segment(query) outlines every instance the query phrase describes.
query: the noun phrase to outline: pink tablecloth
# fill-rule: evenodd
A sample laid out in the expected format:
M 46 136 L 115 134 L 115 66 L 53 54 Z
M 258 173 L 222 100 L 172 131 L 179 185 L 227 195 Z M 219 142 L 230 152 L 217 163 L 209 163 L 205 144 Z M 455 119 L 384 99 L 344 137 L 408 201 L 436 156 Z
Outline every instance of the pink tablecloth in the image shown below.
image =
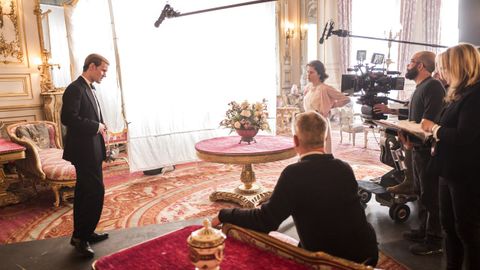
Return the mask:
M 24 151 L 25 149 L 26 148 L 22 146 L 12 142 L 6 139 L 2 138 L 0 138 L 0 154 L 6 154 L 16 152 Z
M 291 137 L 277 136 L 264 136 L 260 135 L 255 137 L 256 142 L 249 144 L 243 142 L 239 145 L 240 137 L 238 136 L 219 137 L 205 140 L 198 142 L 195 146 L 195 150 L 211 154 L 236 155 L 267 154 L 272 154 L 286 151 L 294 148 L 293 140 Z
M 161 269 L 176 270 L 195 269 L 189 260 L 188 255 L 187 237 L 194 231 L 200 228 L 200 226 L 190 226 L 132 247 L 101 258 L 94 263 L 94 269 L 98 270 L 149 269 Z M 256 269 L 257 270 L 269 269 L 284 270 L 301 270 L 310 268 L 292 261 L 275 255 L 231 238 L 227 238 L 225 243 L 224 258 L 220 267 L 223 270 L 233 269 L 238 270 Z

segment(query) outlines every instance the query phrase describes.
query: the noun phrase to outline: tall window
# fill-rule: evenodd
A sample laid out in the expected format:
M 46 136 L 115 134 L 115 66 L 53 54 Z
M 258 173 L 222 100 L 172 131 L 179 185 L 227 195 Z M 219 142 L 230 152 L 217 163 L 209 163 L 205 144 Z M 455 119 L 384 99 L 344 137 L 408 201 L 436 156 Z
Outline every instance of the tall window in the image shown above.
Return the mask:
M 400 0 L 369 0 L 368 2 L 360 0 L 353 0 L 352 13 L 352 34 L 373 37 L 384 38 L 388 38 L 391 30 L 394 36 L 401 28 L 399 16 L 400 16 Z M 441 39 L 440 44 L 450 46 L 458 43 L 458 0 L 441 0 L 440 25 L 440 33 Z M 385 54 L 385 59 L 387 59 L 388 51 L 388 42 L 358 38 L 352 38 L 351 42 L 352 46 L 352 63 L 356 63 L 356 50 L 367 50 L 367 57 L 366 62 L 370 62 L 372 53 L 376 52 Z M 397 61 L 398 43 L 392 42 L 390 50 L 390 58 L 395 62 Z M 419 17 L 421 5 L 421 1 L 417 1 L 417 20 Z M 390 70 L 396 69 L 396 64 L 391 64 Z M 422 40 L 412 40 L 410 41 L 423 42 Z M 418 30 L 422 27 L 414 27 Z M 417 25 L 422 24 L 419 21 Z
M 441 6 L 440 22 L 441 32 L 441 45 L 452 46 L 457 44 L 459 39 L 458 19 L 458 15 L 459 1 L 457 0 L 443 0 Z
M 371 37 L 384 38 L 389 38 L 390 30 L 394 36 L 399 31 L 400 25 L 400 10 L 400 0 L 368 0 L 370 1 L 352 0 L 352 34 Z M 371 59 L 373 53 L 381 53 L 385 55 L 385 59 L 387 59 L 389 50 L 388 46 L 389 46 L 388 42 L 361 38 L 351 38 L 352 54 L 351 63 L 357 63 L 356 56 L 357 50 L 367 50 L 367 55 L 365 63 L 370 63 Z M 390 49 L 390 59 L 395 62 L 397 58 L 398 44 L 392 42 Z M 389 69 L 395 69 L 396 65 L 392 64 Z

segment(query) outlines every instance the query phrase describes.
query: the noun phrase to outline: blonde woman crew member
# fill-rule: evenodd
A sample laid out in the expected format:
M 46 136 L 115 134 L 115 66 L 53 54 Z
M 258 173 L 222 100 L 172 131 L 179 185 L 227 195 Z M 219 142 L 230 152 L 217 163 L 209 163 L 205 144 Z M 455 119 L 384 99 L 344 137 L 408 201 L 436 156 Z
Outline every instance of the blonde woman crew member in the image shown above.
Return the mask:
M 439 184 L 440 215 L 442 227 L 445 233 L 445 242 L 447 269 L 469 270 L 480 269 L 480 179 L 479 175 L 480 153 L 480 95 L 480 54 L 475 47 L 470 44 L 461 44 L 448 49 L 437 57 L 437 63 L 441 76 L 449 86 L 446 98 L 446 105 L 441 113 L 440 118 L 435 121 L 423 119 L 421 123 L 423 129 L 428 132 L 432 132 L 436 142 L 436 149 L 432 162 L 436 173 L 440 176 Z
M 350 102 L 350 98 L 346 96 L 339 91 L 324 83 L 328 76 L 325 71 L 325 66 L 321 61 L 315 60 L 307 63 L 307 73 L 309 84 L 305 87 L 304 96 L 304 107 L 305 111 L 316 111 L 327 119 L 327 129 L 325 141 L 325 153 L 332 153 L 331 135 L 331 131 L 329 119 L 331 109 L 337 107 L 342 107 Z

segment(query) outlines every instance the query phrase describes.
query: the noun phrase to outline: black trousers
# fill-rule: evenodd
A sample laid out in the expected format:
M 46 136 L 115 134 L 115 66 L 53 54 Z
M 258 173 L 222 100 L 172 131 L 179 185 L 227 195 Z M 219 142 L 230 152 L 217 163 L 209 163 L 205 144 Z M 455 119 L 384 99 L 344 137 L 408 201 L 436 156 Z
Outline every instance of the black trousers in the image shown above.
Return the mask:
M 431 157 L 430 148 L 414 148 L 412 151 L 412 164 L 415 189 L 419 197 L 419 206 L 420 230 L 424 230 L 427 237 L 427 241 L 434 241 L 440 244 L 442 237 L 439 213 L 439 201 L 438 180 L 438 176 L 431 167 Z
M 469 270 L 480 269 L 480 185 L 477 178 L 448 179 L 440 177 L 440 199 L 441 221 L 445 234 L 445 243 L 447 262 L 447 269 L 462 269 L 462 263 L 465 262 L 465 269 Z
M 74 218 L 74 228 L 73 237 L 87 241 L 94 231 L 99 221 L 103 207 L 105 190 L 103 180 L 102 164 L 101 163 L 97 165 L 74 165 L 76 170 L 77 178 L 75 187 L 74 208 L 73 212 Z

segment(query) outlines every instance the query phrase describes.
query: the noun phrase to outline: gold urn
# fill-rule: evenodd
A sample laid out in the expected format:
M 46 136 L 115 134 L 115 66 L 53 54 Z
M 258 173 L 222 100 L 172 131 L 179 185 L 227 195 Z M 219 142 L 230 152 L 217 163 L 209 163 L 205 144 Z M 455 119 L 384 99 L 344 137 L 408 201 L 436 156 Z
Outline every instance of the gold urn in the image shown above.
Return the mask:
M 220 270 L 219 266 L 223 258 L 224 243 L 226 238 L 225 234 L 219 230 L 212 228 L 209 220 L 205 219 L 203 223 L 204 227 L 191 233 L 187 240 L 189 247 L 189 257 L 196 270 Z

